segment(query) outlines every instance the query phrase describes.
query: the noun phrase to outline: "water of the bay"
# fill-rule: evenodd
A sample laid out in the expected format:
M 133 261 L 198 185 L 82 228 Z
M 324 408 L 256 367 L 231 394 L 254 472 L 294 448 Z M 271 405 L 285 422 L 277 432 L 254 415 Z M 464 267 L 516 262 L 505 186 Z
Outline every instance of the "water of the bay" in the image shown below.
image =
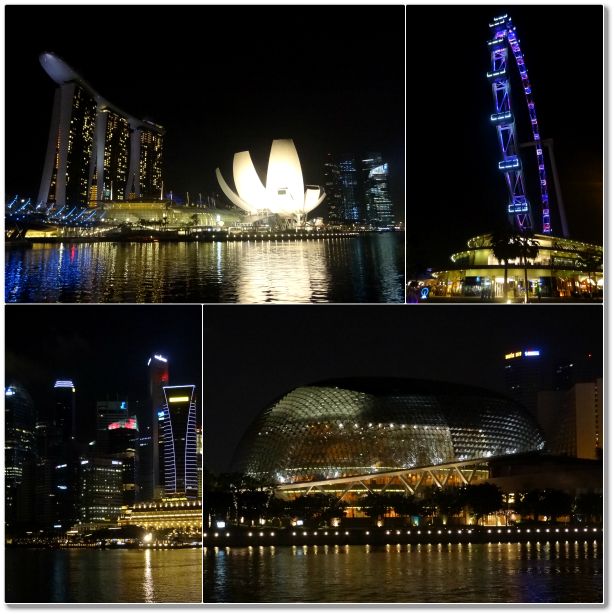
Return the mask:
M 5 602 L 13 603 L 200 603 L 202 599 L 201 585 L 202 563 L 202 552 L 201 548 L 170 550 L 117 550 L 71 549 L 60 550 L 16 548 L 5 550 Z
M 564 541 L 548 543 L 439 544 L 371 546 L 324 546 L 206 549 L 204 560 L 204 578 L 203 593 L 205 602 L 262 603 L 269 602 L 302 603 L 531 603 L 601 603 L 603 599 L 603 572 L 602 547 L 600 543 Z
M 29 248 L 10 248 L 5 251 L 5 302 L 184 303 L 316 303 L 325 302 L 348 303 L 401 303 L 404 299 L 404 233 L 383 233 L 347 238 L 334 238 L 304 241 L 140 243 L 83 243 L 35 244 Z

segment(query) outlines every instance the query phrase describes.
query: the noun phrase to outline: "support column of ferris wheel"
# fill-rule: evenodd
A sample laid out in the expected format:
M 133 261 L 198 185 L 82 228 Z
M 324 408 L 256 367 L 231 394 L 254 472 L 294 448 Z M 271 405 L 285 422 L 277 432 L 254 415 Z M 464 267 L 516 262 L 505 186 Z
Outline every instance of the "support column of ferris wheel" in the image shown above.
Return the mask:
M 508 57 L 510 49 L 518 68 L 528 108 L 534 144 L 536 149 L 538 173 L 540 183 L 541 201 L 541 229 L 544 234 L 551 234 L 550 212 L 548 190 L 543 151 L 532 92 L 524 59 L 511 19 L 506 15 L 495 18 L 489 26 L 493 31 L 493 37 L 488 43 L 491 53 L 491 70 L 486 74 L 492 84 L 492 88 L 495 105 L 495 113 L 491 115 L 491 121 L 496 127 L 503 158 L 497 165 L 504 174 L 509 193 L 508 214 L 510 220 L 519 231 L 533 230 L 534 222 L 530 204 L 527 196 L 521 160 L 518 151 L 516 127 L 510 99 L 511 88 Z

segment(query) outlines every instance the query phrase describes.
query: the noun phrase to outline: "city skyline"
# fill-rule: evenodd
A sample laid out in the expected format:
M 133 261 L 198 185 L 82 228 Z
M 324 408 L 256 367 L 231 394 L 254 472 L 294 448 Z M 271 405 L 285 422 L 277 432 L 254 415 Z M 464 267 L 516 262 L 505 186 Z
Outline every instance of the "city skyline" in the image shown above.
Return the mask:
M 54 313 L 51 325 L 47 321 L 47 307 L 33 305 L 23 309 L 6 306 L 6 342 L 5 353 L 7 386 L 10 379 L 16 379 L 31 395 L 38 411 L 47 410 L 46 400 L 56 380 L 70 379 L 75 385 L 78 406 L 77 431 L 81 439 L 93 438 L 96 428 L 96 402 L 101 401 L 128 401 L 132 412 L 136 412 L 135 401 L 144 409 L 148 401 L 148 360 L 156 354 L 162 354 L 169 360 L 171 384 L 195 384 L 200 390 L 201 376 L 200 366 L 201 354 L 200 343 L 193 343 L 194 330 L 200 331 L 201 320 L 200 306 L 161 306 L 151 309 L 141 306 L 132 306 L 127 313 L 112 306 L 89 306 L 84 309 L 75 306 L 49 307 Z M 39 329 L 29 326 L 31 319 L 46 322 L 46 327 Z M 128 353 L 117 348 L 125 341 L 129 341 L 131 349 Z
M 240 439 L 260 412 L 292 389 L 319 381 L 350 377 L 398 377 L 431 380 L 471 385 L 509 395 L 504 378 L 505 355 L 511 352 L 540 349 L 548 373 L 559 363 L 591 352 L 598 367 L 602 364 L 602 313 L 600 307 L 584 306 L 553 307 L 545 306 L 516 313 L 517 309 L 492 306 L 413 307 L 367 306 L 358 309 L 348 306 L 331 306 L 316 310 L 301 306 L 269 308 L 256 306 L 234 309 L 211 305 L 204 308 L 204 369 L 211 381 L 226 381 L 226 387 L 210 386 L 203 391 L 204 464 L 213 472 L 229 471 Z M 230 332 L 247 347 L 256 347 L 258 351 L 237 354 L 235 346 L 224 343 Z M 567 336 L 563 345 L 560 335 L 577 321 L 583 321 L 582 336 Z M 263 331 L 292 330 L 292 335 L 264 335 Z M 585 314 L 588 309 L 595 315 L 591 319 Z M 454 310 L 454 318 L 447 317 L 449 310 Z M 230 373 L 227 368 L 228 363 L 234 366 Z
M 23 134 L 7 124 L 7 143 L 15 153 L 7 168 L 7 192 L 38 193 L 37 179 L 42 169 L 53 96 L 53 84 L 40 66 L 37 55 L 47 50 L 55 53 L 71 66 L 106 99 L 135 116 L 161 124 L 166 130 L 163 156 L 165 191 L 188 192 L 195 201 L 199 193 L 216 192 L 215 168 L 228 163 L 235 151 L 250 150 L 259 171 L 264 168 L 271 139 L 294 138 L 306 175 L 314 184 L 321 181 L 327 152 L 341 156 L 351 151 L 381 151 L 391 170 L 391 189 L 397 219 L 404 212 L 404 144 L 403 7 L 354 7 L 353 24 L 369 32 L 369 45 L 347 30 L 344 7 L 225 7 L 221 6 L 151 7 L 145 13 L 136 7 L 37 7 L 41 19 L 27 27 L 35 28 L 40 49 L 17 54 L 13 34 L 29 16 L 26 7 L 7 7 L 7 82 L 25 94 L 19 104 L 7 97 L 7 111 L 18 125 L 26 121 L 30 135 L 28 149 L 18 144 Z M 84 44 L 84 32 L 70 28 L 60 14 L 67 8 L 72 16 L 98 21 L 104 31 L 118 20 L 137 19 L 143 29 L 163 19 L 169 29 L 175 24 L 181 44 L 146 50 L 135 40 L 128 38 L 120 48 Z M 227 47 L 215 28 L 202 38 L 202 23 L 209 20 L 233 22 L 234 48 L 242 61 L 235 65 L 234 55 L 219 53 Z M 310 23 L 316 20 L 327 41 L 325 49 L 313 43 Z M 56 25 L 53 34 L 38 25 L 52 9 Z M 139 71 L 113 71 L 110 66 L 138 65 Z M 282 54 L 269 55 L 270 46 L 286 49 Z M 252 27 L 255 10 L 260 17 L 257 33 Z M 31 145 L 40 141 L 40 151 Z

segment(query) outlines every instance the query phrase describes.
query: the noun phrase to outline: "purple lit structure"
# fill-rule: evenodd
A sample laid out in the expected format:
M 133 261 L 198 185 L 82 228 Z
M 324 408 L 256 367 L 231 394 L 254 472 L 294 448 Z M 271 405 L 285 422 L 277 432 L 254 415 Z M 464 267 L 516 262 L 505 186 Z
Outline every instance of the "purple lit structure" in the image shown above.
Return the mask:
M 520 43 L 510 17 L 504 15 L 494 19 L 493 23 L 489 24 L 494 33 L 493 38 L 488 43 L 491 53 L 492 70 L 488 72 L 487 76 L 491 82 L 495 104 L 495 113 L 491 115 L 491 121 L 496 127 L 503 156 L 503 160 L 499 162 L 498 167 L 504 173 L 509 192 L 508 214 L 512 223 L 520 231 L 533 230 L 533 223 L 531 207 L 526 194 L 525 181 L 518 149 L 514 116 L 511 109 L 510 96 L 511 86 L 508 69 L 508 54 L 510 48 L 518 68 L 528 108 L 534 145 L 536 149 L 541 196 L 542 234 L 551 234 L 549 198 L 543 151 L 531 86 Z

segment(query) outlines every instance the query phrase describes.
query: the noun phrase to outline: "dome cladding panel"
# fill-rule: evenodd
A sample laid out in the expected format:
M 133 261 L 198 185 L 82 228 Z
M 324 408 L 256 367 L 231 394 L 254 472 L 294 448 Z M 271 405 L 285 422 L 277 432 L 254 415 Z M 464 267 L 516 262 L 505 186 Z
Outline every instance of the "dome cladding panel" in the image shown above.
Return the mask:
M 283 483 L 334 478 L 479 458 L 531 451 L 543 447 L 543 439 L 536 424 L 523 408 L 510 400 L 490 392 L 462 387 L 444 387 L 442 392 L 434 382 L 431 393 L 422 389 L 412 392 L 369 392 L 326 385 L 303 386 L 291 391 L 261 414 L 246 433 L 239 447 L 236 469 L 271 483 Z

